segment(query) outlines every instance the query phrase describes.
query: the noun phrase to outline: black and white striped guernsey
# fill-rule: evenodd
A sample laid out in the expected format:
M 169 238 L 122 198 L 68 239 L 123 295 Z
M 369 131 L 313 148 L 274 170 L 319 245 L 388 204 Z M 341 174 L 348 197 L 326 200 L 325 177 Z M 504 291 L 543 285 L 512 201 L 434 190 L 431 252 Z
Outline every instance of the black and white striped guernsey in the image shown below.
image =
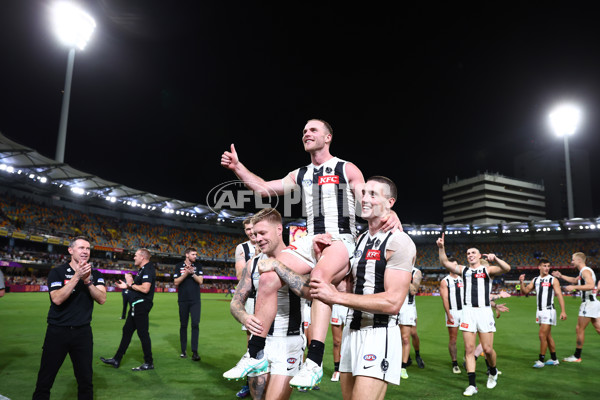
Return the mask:
M 345 169 L 347 162 L 334 157 L 317 167 L 313 164 L 297 169 L 296 182 L 300 189 L 304 212 L 307 219 L 307 231 L 309 235 L 328 233 L 335 235 L 342 234 L 351 234 L 356 237 L 355 218 L 355 199 L 353 191 L 349 184 Z
M 270 328 L 268 335 L 273 336 L 292 336 L 301 334 L 302 325 L 301 304 L 300 298 L 290 290 L 288 285 L 284 284 L 277 292 L 277 314 Z M 252 259 L 252 283 L 255 291 L 258 291 L 259 280 L 260 276 L 257 269 L 257 265 L 260 260 L 269 258 L 263 252 Z
M 463 305 L 474 307 L 490 307 L 490 298 L 492 287 L 492 279 L 488 272 L 487 267 L 481 266 L 477 268 L 464 267 L 462 271 L 462 278 L 464 286 L 464 298 Z
M 410 288 L 409 290 L 406 297 L 402 307 L 409 306 L 416 307 L 415 299 L 415 295 L 410 293 Z M 414 280 L 414 276 L 416 272 L 418 269 L 414 267 L 413 266 L 411 273 L 411 279 L 410 283 L 412 284 Z
M 244 257 L 246 262 L 248 262 L 251 258 L 255 256 L 255 251 L 256 251 L 255 247 L 250 240 L 247 241 L 242 243 L 238 246 L 241 246 L 243 251 Z M 256 295 L 256 288 L 255 290 L 254 286 L 249 295 L 249 298 L 254 299 L 255 299 Z
M 588 270 L 590 271 L 592 279 L 592 283 L 596 286 L 596 277 L 594 272 L 590 267 L 584 266 L 581 270 L 578 277 L 579 281 L 579 285 L 584 285 L 588 283 L 583 276 L 583 271 Z M 582 302 L 589 301 L 597 301 L 594 288 L 593 290 L 581 291 L 580 290 Z
M 555 296 L 553 284 L 555 277 L 548 275 L 543 278 L 539 276 L 534 278 L 533 282 L 536 292 L 537 305 L 537 309 L 540 310 L 554 309 L 554 298 Z
M 363 295 L 379 293 L 385 291 L 384 282 L 384 277 L 387 263 L 386 258 L 386 246 L 393 232 L 384 233 L 380 231 L 371 238 L 367 231 L 359 237 L 352 266 L 352 272 L 354 279 L 353 293 Z M 351 329 L 358 330 L 364 328 L 394 326 L 398 325 L 398 319 L 397 315 L 377 314 L 355 310 L 349 310 L 347 323 Z
M 449 274 L 442 280 L 446 282 L 448 290 L 448 298 L 447 298 L 450 310 L 462 310 L 462 300 L 464 297 L 464 286 L 462 278 L 459 276 L 452 278 Z

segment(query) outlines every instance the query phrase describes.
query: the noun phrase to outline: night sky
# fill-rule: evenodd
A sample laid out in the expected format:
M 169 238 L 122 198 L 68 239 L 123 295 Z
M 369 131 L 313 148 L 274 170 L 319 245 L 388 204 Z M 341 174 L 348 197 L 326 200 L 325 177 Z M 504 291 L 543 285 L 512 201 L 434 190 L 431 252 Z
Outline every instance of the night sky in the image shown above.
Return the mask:
M 468 178 L 485 171 L 514 176 L 513 157 L 526 151 L 564 146 L 550 131 L 546 119 L 552 105 L 565 99 L 576 100 L 584 110 L 584 123 L 570 142 L 572 148 L 589 150 L 593 199 L 599 204 L 600 184 L 593 178 L 600 167 L 600 142 L 597 112 L 600 108 L 600 25 L 594 11 L 574 2 L 528 4 L 500 2 L 479 2 L 472 5 L 427 2 L 423 4 L 376 8 L 364 2 L 355 7 L 282 2 L 273 8 L 253 2 L 146 0 L 100 0 L 80 2 L 96 18 L 97 29 L 87 49 L 76 54 L 65 158 L 67 164 L 100 177 L 154 193 L 201 204 L 212 187 L 235 176 L 220 166 L 220 154 L 235 142 L 241 161 L 251 170 L 266 179 L 277 179 L 310 161 L 301 144 L 301 132 L 307 118 L 323 118 L 334 127 L 332 154 L 355 163 L 365 176 L 386 175 L 398 184 L 401 198 L 395 212 L 407 223 L 440 223 L 442 219 L 441 188 L 448 178 Z M 49 20 L 51 1 L 3 0 L 0 5 L 1 80 L 0 132 L 12 139 L 54 158 L 68 50 L 55 39 Z

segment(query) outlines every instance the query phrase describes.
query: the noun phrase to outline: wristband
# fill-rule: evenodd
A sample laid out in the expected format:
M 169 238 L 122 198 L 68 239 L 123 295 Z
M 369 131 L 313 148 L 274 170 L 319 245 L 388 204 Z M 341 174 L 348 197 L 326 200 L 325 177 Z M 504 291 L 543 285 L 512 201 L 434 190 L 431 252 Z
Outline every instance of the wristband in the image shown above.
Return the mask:
M 88 287 L 92 285 L 93 283 L 93 282 L 91 279 L 89 283 L 84 283 L 86 287 L 87 286 Z

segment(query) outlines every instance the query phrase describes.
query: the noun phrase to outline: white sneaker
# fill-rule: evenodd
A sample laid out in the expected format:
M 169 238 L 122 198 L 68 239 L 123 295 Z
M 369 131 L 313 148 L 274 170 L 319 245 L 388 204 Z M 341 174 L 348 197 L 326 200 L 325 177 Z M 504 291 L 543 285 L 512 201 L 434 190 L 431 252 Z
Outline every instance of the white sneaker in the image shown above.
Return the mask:
M 401 378 L 404 379 L 408 379 L 409 377 L 407 373 L 407 372 L 406 368 L 402 368 L 401 371 Z
M 559 365 L 559 361 L 558 360 L 554 360 L 550 359 L 551 360 L 546 361 L 545 365 L 549 365 L 554 366 Z
M 565 362 L 574 362 L 579 363 L 581 362 L 581 358 L 577 358 L 573 355 L 568 357 L 567 357 L 562 360 Z
M 230 380 L 236 380 L 244 378 L 250 373 L 253 372 L 259 373 L 266 372 L 268 367 L 268 361 L 264 356 L 260 359 L 256 359 L 251 357 L 247 351 L 238 363 L 237 363 L 235 367 L 223 373 L 223 377 Z
M 542 361 L 538 360 L 534 363 L 533 367 L 536 368 L 543 368 L 545 365 Z
M 497 384 L 497 382 L 498 374 L 494 375 L 490 375 L 488 376 L 487 385 L 486 385 L 488 389 L 493 389 Z
M 332 382 L 338 382 L 340 379 L 340 373 L 339 371 L 335 371 L 332 376 L 331 379 Z
M 456 374 L 460 374 L 461 372 L 460 368 L 458 366 L 454 366 L 452 370 L 453 373 Z
M 290 386 L 293 386 L 303 388 L 310 389 L 319 384 L 323 376 L 323 368 L 310 359 L 306 359 L 306 361 L 301 367 L 299 371 L 289 382 Z
M 469 385 L 463 393 L 464 396 L 471 396 L 478 393 L 478 388 L 472 385 Z

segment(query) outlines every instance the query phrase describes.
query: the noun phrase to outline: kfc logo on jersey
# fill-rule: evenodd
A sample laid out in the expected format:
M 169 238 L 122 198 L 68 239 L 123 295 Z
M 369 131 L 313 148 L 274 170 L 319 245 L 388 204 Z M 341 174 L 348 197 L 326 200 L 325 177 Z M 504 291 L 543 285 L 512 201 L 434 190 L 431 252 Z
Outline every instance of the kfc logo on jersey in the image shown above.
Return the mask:
M 330 175 L 326 176 L 320 176 L 318 180 L 318 185 L 331 184 L 339 184 L 339 176 L 335 175 Z
M 461 323 L 460 327 L 466 329 L 468 329 L 469 325 L 470 324 L 465 323 Z
M 474 277 L 477 278 L 486 278 L 486 274 L 483 272 L 478 273 L 474 274 Z
M 366 361 L 375 361 L 377 357 L 375 356 L 377 355 L 372 354 L 368 354 L 363 357 L 363 359 Z
M 549 282 L 542 282 L 541 285 L 543 287 L 549 287 L 553 285 Z
M 380 259 L 380 250 L 374 250 L 372 249 L 367 251 L 366 256 L 365 255 L 366 260 L 374 260 L 379 261 Z
M 339 324 L 339 318 L 331 318 L 331 323 L 337 324 L 338 322 Z
M 457 287 L 461 288 L 465 286 L 464 285 L 463 282 L 458 282 L 457 285 Z

